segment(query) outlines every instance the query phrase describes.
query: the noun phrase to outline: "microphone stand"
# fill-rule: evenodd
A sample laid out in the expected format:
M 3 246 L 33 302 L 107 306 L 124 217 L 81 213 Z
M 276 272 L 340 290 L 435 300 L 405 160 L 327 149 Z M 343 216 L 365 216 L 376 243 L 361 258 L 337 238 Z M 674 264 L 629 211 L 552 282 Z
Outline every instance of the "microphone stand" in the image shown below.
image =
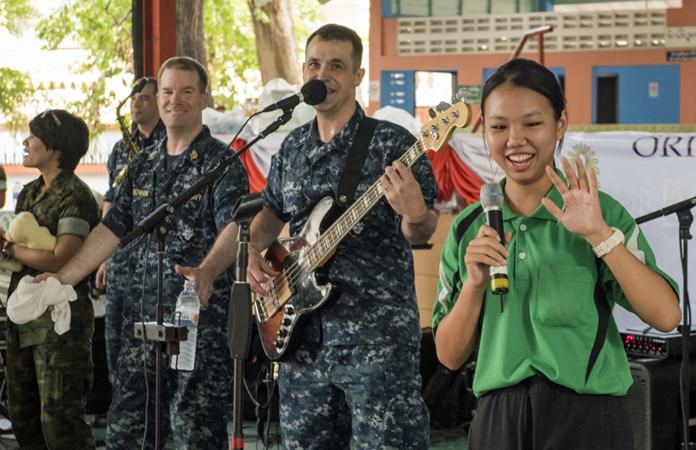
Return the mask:
M 161 418 L 162 384 L 162 351 L 171 354 L 177 354 L 179 349 L 179 341 L 187 340 L 187 332 L 186 328 L 163 323 L 163 264 L 166 236 L 169 230 L 168 217 L 174 214 L 178 208 L 184 204 L 192 197 L 214 182 L 233 161 L 237 159 L 254 144 L 269 135 L 292 118 L 292 108 L 287 108 L 280 116 L 258 135 L 238 151 L 231 156 L 221 159 L 213 169 L 204 175 L 189 188 L 168 203 L 160 205 L 151 213 L 140 221 L 120 242 L 120 247 L 124 248 L 133 241 L 145 234 L 155 231 L 158 239 L 157 291 L 156 322 L 136 322 L 134 333 L 136 337 L 157 342 L 155 377 L 156 388 L 155 415 L 155 449 L 161 448 Z
M 679 225 L 680 255 L 683 280 L 682 322 L 681 329 L 682 351 L 682 363 L 680 371 L 680 395 L 682 414 L 682 429 L 683 441 L 682 448 L 688 450 L 694 448 L 690 441 L 689 421 L 690 417 L 689 393 L 690 385 L 690 341 L 691 327 L 690 304 L 688 289 L 688 241 L 693 237 L 690 233 L 690 228 L 693 221 L 693 216 L 690 210 L 696 205 L 696 196 L 637 218 L 635 223 L 640 224 L 673 213 L 677 214 Z
M 254 216 L 262 209 L 263 200 L 258 192 L 241 198 L 234 207 L 233 219 L 238 225 L 238 243 L 235 281 L 232 288 L 228 311 L 228 345 L 233 361 L 234 372 L 233 387 L 233 433 L 228 447 L 233 450 L 244 450 L 244 443 L 242 427 L 243 411 L 243 392 L 244 362 L 248 357 L 250 342 L 252 321 L 251 306 L 251 290 L 247 281 L 248 243 L 250 239 L 250 224 Z

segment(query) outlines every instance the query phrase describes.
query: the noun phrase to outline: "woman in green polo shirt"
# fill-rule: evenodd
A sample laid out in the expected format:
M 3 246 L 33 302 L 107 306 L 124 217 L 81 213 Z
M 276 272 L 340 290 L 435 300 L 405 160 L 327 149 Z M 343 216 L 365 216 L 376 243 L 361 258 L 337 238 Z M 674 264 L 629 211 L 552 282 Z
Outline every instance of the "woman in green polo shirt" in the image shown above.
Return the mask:
M 8 319 L 7 371 L 9 411 L 14 433 L 21 448 L 91 449 L 95 446 L 90 427 L 85 421 L 86 398 L 92 383 L 91 341 L 94 327 L 94 313 L 88 295 L 87 278 L 74 286 L 78 298 L 70 303 L 70 329 L 61 335 L 56 333 L 50 311 L 27 323 L 17 324 Z M 30 134 L 23 142 L 24 150 L 23 166 L 38 169 L 40 176 L 24 186 L 17 200 L 15 212 L 31 212 L 41 226 L 45 226 L 56 239 L 54 250 L 40 250 L 2 240 L 1 258 L 14 258 L 24 265 L 22 270 L 12 275 L 9 292 L 13 294 L 23 276 L 35 276 L 43 272 L 56 272 L 77 252 L 88 233 L 99 221 L 98 208 L 90 189 L 74 173 L 74 169 L 88 148 L 88 128 L 83 120 L 63 110 L 47 110 L 32 119 L 29 124 Z
M 563 172 L 554 168 L 554 153 L 560 148 L 568 123 L 564 97 L 552 72 L 531 60 L 515 59 L 500 67 L 485 83 L 481 101 L 485 147 L 506 176 L 500 183 L 504 192 L 503 221 L 506 243 L 499 242 L 496 231 L 487 226 L 479 202 L 465 209 L 454 222 L 442 252 L 438 296 L 432 316 L 438 357 L 445 366 L 456 370 L 476 350 L 477 364 L 473 387 L 479 401 L 469 436 L 470 449 L 632 449 L 631 426 L 622 400 L 632 382 L 628 363 L 611 310 L 615 302 L 630 310 L 655 329 L 667 331 L 676 327 L 681 317 L 675 283 L 656 267 L 654 255 L 634 219 L 616 200 L 598 190 L 596 173 L 586 170 L 582 162 L 562 160 Z M 490 266 L 507 266 L 510 285 L 503 310 L 488 287 Z

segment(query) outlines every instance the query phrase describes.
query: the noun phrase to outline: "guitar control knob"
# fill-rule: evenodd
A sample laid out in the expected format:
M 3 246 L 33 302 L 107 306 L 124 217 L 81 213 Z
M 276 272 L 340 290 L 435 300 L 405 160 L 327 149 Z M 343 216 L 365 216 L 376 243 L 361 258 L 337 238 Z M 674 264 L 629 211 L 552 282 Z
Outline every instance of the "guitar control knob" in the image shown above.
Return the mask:
M 290 319 L 286 317 L 286 318 L 283 319 L 281 325 L 285 327 L 289 327 L 290 326 L 292 322 L 291 319 Z
M 284 338 L 288 335 L 288 331 L 284 328 L 281 328 L 278 334 L 280 338 Z
M 285 314 L 291 316 L 295 314 L 295 311 L 293 306 L 291 305 L 287 305 L 285 308 Z
M 275 343 L 275 347 L 279 349 L 281 349 L 283 348 L 285 343 L 284 339 L 277 339 Z

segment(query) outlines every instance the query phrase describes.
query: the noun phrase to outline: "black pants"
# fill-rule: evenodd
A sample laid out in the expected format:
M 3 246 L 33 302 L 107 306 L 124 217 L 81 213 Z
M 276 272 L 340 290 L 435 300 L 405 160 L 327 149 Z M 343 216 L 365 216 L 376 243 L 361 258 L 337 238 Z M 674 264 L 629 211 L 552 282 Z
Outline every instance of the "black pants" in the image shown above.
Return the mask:
M 469 434 L 469 450 L 634 450 L 630 419 L 622 397 L 603 395 L 581 395 L 567 388 L 554 384 L 540 376 L 534 376 L 515 386 L 494 391 L 482 396 L 479 401 Z

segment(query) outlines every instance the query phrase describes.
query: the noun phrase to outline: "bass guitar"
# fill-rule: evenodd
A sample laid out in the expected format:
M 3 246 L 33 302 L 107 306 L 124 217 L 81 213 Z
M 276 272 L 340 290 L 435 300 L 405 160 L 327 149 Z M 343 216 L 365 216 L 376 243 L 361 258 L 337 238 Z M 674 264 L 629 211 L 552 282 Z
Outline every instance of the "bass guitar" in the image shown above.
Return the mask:
M 268 358 L 273 361 L 279 361 L 284 357 L 291 343 L 295 329 L 303 316 L 321 307 L 331 296 L 334 286 L 330 283 L 321 284 L 317 280 L 315 271 L 326 263 L 333 255 L 337 246 L 384 195 L 378 179 L 332 224 L 322 233 L 321 224 L 333 206 L 333 198 L 325 197 L 317 203 L 300 233 L 284 246 L 275 241 L 266 252 L 265 259 L 280 273 L 265 285 L 269 296 L 261 296 L 255 293 L 252 300 L 261 344 Z M 459 102 L 453 105 L 443 104 L 437 108 L 441 111 L 422 127 L 418 140 L 398 159 L 409 167 L 428 150 L 439 151 L 448 141 L 455 129 L 469 125 L 472 110 L 467 103 Z

